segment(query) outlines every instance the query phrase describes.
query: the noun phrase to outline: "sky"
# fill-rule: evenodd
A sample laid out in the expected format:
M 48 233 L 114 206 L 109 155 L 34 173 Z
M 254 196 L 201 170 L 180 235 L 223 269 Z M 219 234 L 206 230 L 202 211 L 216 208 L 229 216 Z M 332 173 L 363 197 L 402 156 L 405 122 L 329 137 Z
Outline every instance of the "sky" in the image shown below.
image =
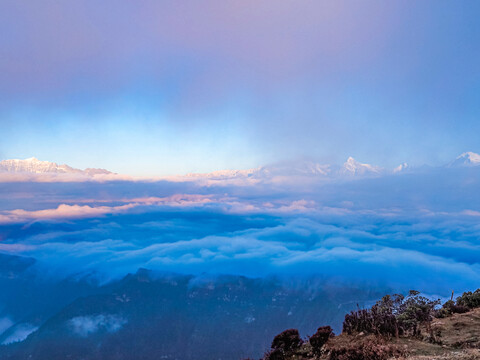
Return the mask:
M 446 163 L 464 151 L 480 151 L 478 143 L 480 104 L 480 21 L 480 4 L 475 1 L 287 1 L 281 0 L 251 1 L 101 1 L 63 2 L 47 0 L 43 2 L 4 0 L 0 7 L 0 159 L 35 157 L 80 168 L 98 167 L 133 175 L 162 175 L 255 167 L 284 160 L 307 158 L 329 163 L 342 163 L 349 157 L 391 168 L 405 161 L 414 165 Z
M 445 298 L 478 288 L 480 281 L 480 154 L 480 16 L 480 1 L 288 0 L 135 0 L 33 1 L 1 0 L 0 5 L 0 160 L 31 157 L 79 168 L 104 168 L 119 174 L 0 172 L 0 254 L 4 264 L 6 296 L 0 296 L 0 333 L 22 320 L 24 326 L 0 342 L 22 340 L 38 326 L 26 323 L 21 302 L 30 279 L 44 294 L 31 304 L 34 309 L 57 306 L 64 283 L 78 280 L 79 292 L 84 281 L 97 285 L 113 283 L 144 268 L 168 279 L 171 274 L 188 274 L 195 281 L 233 276 L 278 280 L 288 289 L 316 293 L 331 283 L 354 297 L 357 290 L 403 293 L 416 288 L 428 296 Z M 68 323 L 74 334 L 85 337 L 101 328 L 111 333 L 121 328 L 128 319 L 99 313 L 72 317 Z M 255 172 L 223 172 L 208 176 L 164 176 L 229 169 L 246 169 L 267 165 Z M 454 163 L 457 155 L 472 151 Z M 409 166 L 392 170 L 405 161 Z

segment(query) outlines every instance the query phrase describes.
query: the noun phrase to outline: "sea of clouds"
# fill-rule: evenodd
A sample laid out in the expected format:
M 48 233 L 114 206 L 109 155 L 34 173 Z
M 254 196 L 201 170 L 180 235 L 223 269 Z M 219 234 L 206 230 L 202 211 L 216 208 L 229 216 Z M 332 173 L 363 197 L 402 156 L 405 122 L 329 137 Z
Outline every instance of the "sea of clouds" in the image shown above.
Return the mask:
M 59 183 L 39 182 L 5 183 L 0 192 L 0 252 L 34 258 L 36 262 L 32 268 L 46 278 L 67 277 L 93 274 L 102 282 L 120 278 L 142 267 L 160 272 L 191 274 L 227 274 L 260 277 L 274 276 L 284 278 L 322 277 L 347 284 L 352 283 L 393 288 L 403 291 L 413 288 L 444 296 L 450 293 L 478 288 L 480 282 L 480 195 L 477 190 L 480 183 L 480 170 L 475 168 L 462 169 L 431 169 L 411 173 L 370 178 L 315 183 L 311 181 L 283 184 L 217 183 L 213 185 L 193 182 L 148 181 L 66 182 Z

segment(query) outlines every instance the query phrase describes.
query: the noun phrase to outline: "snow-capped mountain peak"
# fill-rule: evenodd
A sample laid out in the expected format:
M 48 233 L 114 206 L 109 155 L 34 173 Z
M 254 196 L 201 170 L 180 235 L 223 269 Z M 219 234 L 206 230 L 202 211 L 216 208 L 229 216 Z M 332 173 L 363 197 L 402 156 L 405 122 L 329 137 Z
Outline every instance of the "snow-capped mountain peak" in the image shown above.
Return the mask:
M 65 164 L 60 165 L 56 163 L 47 161 L 41 161 L 34 157 L 24 159 L 13 159 L 0 161 L 0 172 L 13 173 L 30 173 L 41 174 L 45 173 L 66 174 L 84 174 L 88 175 L 103 174 L 110 174 L 109 171 L 102 169 L 86 169 L 85 171 L 71 167 Z
M 66 165 L 59 165 L 55 163 L 46 161 L 41 161 L 34 157 L 33 157 L 22 160 L 20 159 L 16 159 L 6 160 L 0 161 L 0 171 L 7 172 L 12 172 L 43 173 L 63 173 L 74 172 L 74 169 Z
M 352 157 L 349 157 L 345 163 L 344 164 L 342 170 L 342 172 L 346 174 L 357 175 L 361 175 L 369 173 L 376 174 L 380 173 L 381 169 L 379 167 L 368 164 L 361 163 L 357 161 Z
M 448 165 L 450 167 L 463 167 L 467 166 L 467 167 L 480 165 L 480 155 L 476 153 L 472 152 L 464 152 Z
M 398 166 L 394 168 L 393 173 L 397 173 L 402 172 L 409 168 L 409 165 L 405 162 L 403 163 Z

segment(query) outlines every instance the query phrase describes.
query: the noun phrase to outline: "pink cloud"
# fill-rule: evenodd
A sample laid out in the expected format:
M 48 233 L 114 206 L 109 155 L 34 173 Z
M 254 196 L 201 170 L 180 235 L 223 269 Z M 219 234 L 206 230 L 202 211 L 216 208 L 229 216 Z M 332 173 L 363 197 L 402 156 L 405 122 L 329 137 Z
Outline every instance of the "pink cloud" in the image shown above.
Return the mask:
M 148 205 L 157 205 L 180 206 L 195 206 L 203 204 L 210 203 L 214 202 L 213 195 L 186 194 L 175 194 L 168 197 L 147 197 L 128 199 L 122 199 L 125 201 L 145 204 Z
M 5 211 L 0 214 L 0 223 L 20 223 L 28 221 L 66 219 L 72 219 L 93 217 L 124 212 L 139 205 L 135 203 L 125 205 L 109 207 L 111 206 L 102 206 L 94 207 L 87 205 L 73 205 L 61 204 L 56 208 L 31 211 L 20 209 Z
M 148 197 L 128 199 L 110 199 L 105 201 L 119 201 L 126 202 L 126 204 L 117 206 L 97 206 L 73 204 L 73 205 L 63 203 L 56 208 L 30 211 L 22 209 L 9 210 L 0 212 L 0 224 L 19 223 L 40 220 L 74 219 L 95 217 L 126 212 L 131 209 L 136 207 L 152 205 L 161 206 L 173 206 L 178 207 L 201 206 L 201 205 L 214 202 L 211 195 L 183 194 L 176 194 L 168 197 Z M 75 200 L 75 202 L 97 202 L 91 198 L 90 200 Z M 104 203 L 104 200 L 99 201 Z
M 114 174 L 101 174 L 89 175 L 73 173 L 11 173 L 5 172 L 0 174 L 0 183 L 15 182 L 37 182 L 41 183 L 72 182 L 97 182 L 120 181 L 126 181 L 145 180 L 126 175 Z

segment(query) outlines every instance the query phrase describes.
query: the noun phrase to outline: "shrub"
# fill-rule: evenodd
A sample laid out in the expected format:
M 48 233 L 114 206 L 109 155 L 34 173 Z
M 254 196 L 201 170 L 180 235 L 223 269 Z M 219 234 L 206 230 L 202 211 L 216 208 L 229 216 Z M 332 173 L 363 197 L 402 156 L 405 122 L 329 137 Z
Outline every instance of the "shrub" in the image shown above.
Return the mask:
M 266 360 L 286 360 L 286 356 L 287 356 L 282 350 L 278 349 L 275 349 L 270 351 L 265 354 L 263 359 Z
M 274 339 L 271 346 L 272 349 L 279 349 L 285 352 L 290 352 L 294 350 L 298 349 L 303 342 L 301 338 L 297 329 L 288 329 L 277 335 Z
M 397 294 L 392 296 L 388 295 L 384 297 L 369 309 L 360 309 L 357 311 L 353 311 L 345 316 L 345 320 L 343 324 L 343 331 L 349 334 L 362 332 L 367 333 L 380 335 L 397 336 L 399 335 L 399 329 L 396 317 L 398 313 L 404 297 Z
M 432 331 L 430 326 L 435 312 L 435 307 L 440 304 L 440 300 L 433 301 L 425 297 L 419 295 L 419 292 L 411 290 L 407 298 L 401 303 L 397 317 L 398 325 L 402 332 L 409 333 L 414 336 L 419 335 L 420 333 L 420 326 L 424 324 L 430 336 L 433 337 Z
M 451 315 L 457 313 L 465 313 L 469 311 L 470 310 L 466 307 L 462 305 L 457 305 L 453 300 L 449 300 L 443 304 L 442 308 L 436 311 L 435 316 L 435 317 L 439 318 L 443 318 Z
M 316 333 L 309 338 L 309 342 L 312 347 L 313 353 L 316 355 L 320 355 L 322 347 L 326 344 L 330 337 L 333 336 L 333 331 L 331 327 L 329 326 L 325 326 L 318 328 Z
M 466 292 L 461 295 L 463 296 L 458 297 L 456 301 L 456 305 L 465 307 L 469 309 L 472 309 L 480 307 L 480 289 L 475 290 L 477 291 L 471 292 Z
M 379 335 L 390 336 L 398 336 L 404 334 L 418 335 L 420 332 L 420 326 L 424 325 L 431 334 L 430 324 L 436 307 L 440 300 L 434 301 L 419 295 L 419 292 L 411 290 L 407 297 L 396 294 L 392 296 L 387 295 L 369 309 L 360 309 L 351 313 L 346 315 L 343 325 L 343 331 L 349 334 L 360 332 Z
M 264 358 L 267 360 L 283 360 L 287 358 L 298 350 L 303 343 L 303 341 L 300 337 L 299 333 L 297 329 L 288 329 L 277 335 L 273 340 L 271 347 L 272 350 L 266 354 L 265 354 Z

